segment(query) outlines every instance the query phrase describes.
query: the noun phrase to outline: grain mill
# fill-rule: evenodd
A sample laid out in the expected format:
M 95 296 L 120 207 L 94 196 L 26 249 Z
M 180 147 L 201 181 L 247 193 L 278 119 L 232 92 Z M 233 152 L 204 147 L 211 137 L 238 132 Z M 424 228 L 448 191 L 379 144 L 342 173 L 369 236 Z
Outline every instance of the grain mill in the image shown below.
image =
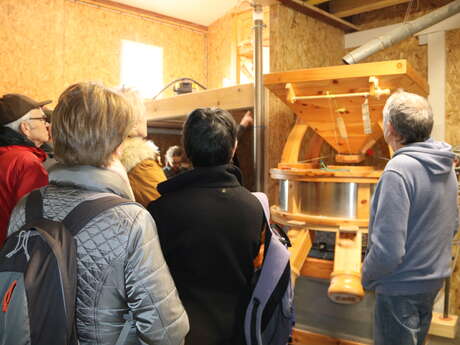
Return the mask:
M 370 202 L 376 184 L 391 153 L 383 138 L 383 126 L 382 111 L 386 100 L 390 94 L 399 88 L 427 97 L 428 87 L 426 81 L 410 67 L 406 60 L 397 60 L 344 66 L 337 66 L 273 73 L 265 76 L 265 86 L 290 108 L 296 114 L 296 121 L 288 137 L 279 165 L 270 171 L 271 177 L 279 182 L 279 202 L 271 208 L 273 220 L 289 228 L 288 234 L 293 244 L 291 251 L 291 266 L 294 277 L 303 277 L 327 281 L 328 302 L 318 309 L 338 308 L 346 313 L 343 304 L 356 304 L 364 298 L 365 294 L 361 284 L 361 266 L 367 233 Z M 325 234 L 332 238 L 333 253 L 330 260 L 309 256 L 316 239 Z M 311 302 L 299 296 L 296 286 L 296 307 L 298 311 Z M 295 344 L 303 344 L 302 331 L 298 330 Z M 337 307 L 336 302 L 343 306 Z

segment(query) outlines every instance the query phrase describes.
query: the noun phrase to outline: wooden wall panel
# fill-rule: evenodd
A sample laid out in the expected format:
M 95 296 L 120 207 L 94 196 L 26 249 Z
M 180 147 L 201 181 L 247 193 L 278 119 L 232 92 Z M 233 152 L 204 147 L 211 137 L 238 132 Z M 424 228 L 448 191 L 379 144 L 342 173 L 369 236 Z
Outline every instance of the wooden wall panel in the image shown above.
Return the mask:
M 11 92 L 23 93 L 39 99 L 46 98 L 57 100 L 58 95 L 71 83 L 87 80 L 101 81 L 108 86 L 117 86 L 120 81 L 120 60 L 121 40 L 125 39 L 164 47 L 164 74 L 163 78 L 165 83 L 180 77 L 191 77 L 202 83 L 207 85 L 207 34 L 189 28 L 173 24 L 161 23 L 135 15 L 69 0 L 1 0 L 0 5 L 0 47 L 0 69 L 2 73 L 2 83 L 0 83 L 0 94 Z
M 29 0 L 1 0 L 0 5 L 0 71 L 1 75 L 0 90 L 0 95 L 7 93 L 24 93 L 39 100 L 50 99 L 55 99 L 62 89 L 62 73 L 63 41 L 62 37 L 63 15 L 63 0 L 43 0 L 39 1 Z
M 229 13 L 211 24 L 208 28 L 208 46 L 207 50 L 208 56 L 208 88 L 216 88 L 223 87 L 223 80 L 228 79 L 235 82 L 236 78 L 235 72 L 236 56 L 236 24 L 234 14 Z
M 120 32 L 124 26 L 131 28 L 136 20 L 135 17 L 130 17 L 124 18 L 117 13 L 82 4 L 64 1 L 64 19 L 65 25 L 63 33 L 64 47 L 64 61 L 63 65 L 64 77 L 64 87 L 71 84 L 84 80 L 91 80 L 104 82 L 108 85 L 118 85 L 120 82 L 120 57 L 121 49 Z M 120 25 L 120 20 L 125 25 Z
M 270 70 L 275 73 L 294 69 L 320 67 L 341 64 L 341 58 L 344 54 L 344 33 L 340 30 L 317 20 L 294 11 L 281 5 L 272 5 L 270 9 Z M 267 112 L 268 116 L 268 131 L 267 135 L 268 141 L 268 169 L 276 167 L 281 158 L 281 154 L 288 135 L 295 121 L 295 117 L 288 107 L 275 96 L 270 94 Z M 271 203 L 278 203 L 278 184 L 276 180 L 268 179 L 267 190 Z
M 460 115 L 459 111 L 460 107 L 460 29 L 453 30 L 446 33 L 446 42 L 447 56 L 446 67 L 447 71 L 446 80 L 446 140 L 453 145 L 460 145 Z
M 447 32 L 446 37 L 447 60 L 446 65 L 447 70 L 446 83 L 446 140 L 453 145 L 460 146 L 460 115 L 459 111 L 460 107 L 460 29 Z M 457 257 L 456 266 L 452 275 L 451 294 L 451 311 L 460 317 L 460 256 L 460 248 L 457 248 Z M 460 241 L 460 232 L 456 237 Z
M 406 17 L 406 13 L 408 8 L 409 4 L 402 4 L 385 8 L 380 10 L 363 13 L 352 17 L 352 22 L 357 25 L 363 30 L 369 29 L 402 22 L 405 18 L 409 21 L 413 20 L 439 7 L 447 4 L 453 0 L 418 0 L 413 2 L 411 9 Z
M 225 85 L 226 86 L 236 85 L 237 76 L 237 64 L 238 44 L 245 41 L 253 41 L 253 27 L 252 10 L 237 12 L 230 12 L 212 23 L 208 28 L 208 88 L 217 88 L 224 87 L 224 80 L 227 79 L 230 84 Z M 264 23 L 266 26 L 264 29 L 264 43 L 267 43 L 269 36 L 269 11 L 267 7 L 264 11 Z
M 254 31 L 253 30 L 254 23 L 253 22 L 253 14 L 252 10 L 248 10 L 237 14 L 237 41 L 240 42 L 249 40 L 253 40 Z M 270 21 L 269 6 L 264 7 L 264 23 L 266 26 L 264 30 L 264 40 L 267 40 L 269 37 L 269 25 Z

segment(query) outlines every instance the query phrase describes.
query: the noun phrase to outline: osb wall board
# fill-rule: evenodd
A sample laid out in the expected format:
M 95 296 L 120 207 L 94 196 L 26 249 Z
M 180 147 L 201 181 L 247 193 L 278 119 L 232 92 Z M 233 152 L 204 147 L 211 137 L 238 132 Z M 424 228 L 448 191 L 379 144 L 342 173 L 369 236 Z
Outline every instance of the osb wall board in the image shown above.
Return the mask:
M 57 99 L 58 95 L 70 84 L 78 81 L 91 80 L 100 81 L 109 86 L 117 86 L 120 82 L 120 62 L 121 40 L 125 39 L 163 47 L 164 59 L 164 83 L 180 77 L 191 77 L 202 83 L 207 84 L 206 34 L 172 24 L 163 24 L 134 15 L 67 0 L 43 0 L 39 1 L 27 0 L 1 0 L 0 5 L 0 47 L 3 52 L 0 56 L 0 64 L 2 72 L 2 82 L 0 86 L 0 94 L 11 92 L 18 92 L 27 94 L 38 99 L 47 98 Z
M 253 40 L 254 31 L 253 30 L 254 23 L 253 22 L 253 12 L 250 10 L 238 14 L 237 19 L 237 41 L 240 42 L 249 40 Z M 266 26 L 264 30 L 264 40 L 267 40 L 269 37 L 269 25 L 270 19 L 269 8 L 267 5 L 264 9 L 264 23 Z
M 459 112 L 460 106 L 460 29 L 447 32 L 446 37 L 447 60 L 446 65 L 447 70 L 446 83 L 446 140 L 453 145 L 460 145 L 460 116 Z M 452 276 L 451 293 L 452 300 L 451 304 L 455 314 L 460 316 L 460 258 L 457 258 L 457 263 Z M 456 238 L 460 240 L 460 234 L 458 234 Z
M 224 16 L 213 23 L 208 28 L 208 88 L 216 88 L 223 87 L 223 79 L 235 80 L 234 70 L 236 61 L 236 25 L 233 13 L 229 13 Z
M 321 67 L 341 64 L 341 58 L 344 53 L 344 32 L 329 25 L 280 5 L 272 5 L 270 9 L 270 71 L 275 72 L 281 72 L 295 69 Z M 295 121 L 295 117 L 288 107 L 275 96 L 270 93 L 268 104 L 268 131 L 267 135 L 268 141 L 268 169 L 277 167 L 288 135 Z M 278 204 L 278 181 L 268 178 L 267 190 L 271 203 Z
M 399 23 L 403 22 L 404 20 L 411 21 L 435 9 L 452 2 L 452 0 L 419 0 L 415 1 L 414 0 L 411 8 L 406 16 L 409 4 L 408 3 L 395 6 L 391 6 L 386 8 L 357 15 L 352 17 L 352 22 L 357 25 L 363 30 Z
M 208 88 L 219 88 L 224 86 L 223 81 L 227 79 L 235 84 L 236 78 L 237 48 L 238 44 L 244 41 L 253 41 L 253 26 L 252 11 L 238 12 L 230 12 L 225 15 L 214 22 L 208 27 Z M 268 7 L 264 9 L 264 40 L 268 42 L 269 34 L 269 12 Z
M 460 145 L 460 115 L 459 111 L 460 107 L 460 29 L 453 30 L 446 33 L 446 40 L 447 58 L 446 65 L 447 71 L 446 80 L 446 140 L 453 145 Z
M 37 100 L 56 99 L 57 95 L 62 91 L 63 85 L 62 75 L 63 43 L 62 35 L 64 4 L 63 0 L 43 0 L 39 1 L 29 0 L 0 0 L 0 72 L 1 76 L 0 87 L 0 95 L 7 93 L 24 93 Z
M 152 21 L 143 20 L 135 16 L 105 9 L 99 9 L 82 4 L 66 1 L 67 26 L 65 34 L 67 42 L 79 42 L 79 44 L 70 44 L 66 49 L 66 83 L 71 83 L 82 79 L 91 79 L 102 80 L 111 85 L 119 84 L 121 40 L 130 40 L 163 47 L 163 55 L 164 71 L 163 80 L 165 84 L 180 77 L 190 77 L 206 85 L 206 36 L 201 33 L 183 29 L 173 25 L 163 24 Z

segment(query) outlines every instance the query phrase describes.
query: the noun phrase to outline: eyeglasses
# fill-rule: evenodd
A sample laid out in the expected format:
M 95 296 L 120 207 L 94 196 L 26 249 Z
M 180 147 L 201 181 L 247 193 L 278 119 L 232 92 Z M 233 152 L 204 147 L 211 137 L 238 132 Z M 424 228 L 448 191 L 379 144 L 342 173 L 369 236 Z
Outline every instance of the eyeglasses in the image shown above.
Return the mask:
M 36 120 L 43 121 L 45 123 L 49 123 L 48 119 L 46 118 L 48 117 L 38 117 L 34 118 L 30 118 L 29 120 Z

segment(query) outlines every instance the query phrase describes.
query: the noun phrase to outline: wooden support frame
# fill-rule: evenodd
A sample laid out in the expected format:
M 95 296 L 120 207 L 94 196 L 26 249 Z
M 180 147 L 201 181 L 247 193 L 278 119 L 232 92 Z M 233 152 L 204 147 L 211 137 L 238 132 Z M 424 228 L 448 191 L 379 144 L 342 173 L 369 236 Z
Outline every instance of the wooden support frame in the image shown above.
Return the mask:
M 337 162 L 344 163 L 360 163 L 366 160 L 366 151 L 383 136 L 382 128 L 378 126 L 386 99 L 391 92 L 401 87 L 408 91 L 426 96 L 428 92 L 428 86 L 425 80 L 404 60 L 394 60 L 381 62 L 367 63 L 345 66 L 333 66 L 274 73 L 265 76 L 265 85 L 293 110 L 299 121 L 292 134 L 300 137 L 307 124 L 325 140 L 337 153 Z M 291 160 L 294 154 L 290 155 L 286 152 L 283 156 Z M 285 151 L 296 145 L 290 145 L 289 140 Z M 366 111 L 367 117 L 363 116 Z M 285 162 L 284 158 L 281 163 Z
M 375 1 L 363 0 L 334 0 L 329 3 L 331 13 L 340 18 L 347 17 L 358 14 L 376 10 L 391 6 L 407 3 L 412 0 L 379 0 Z
M 243 84 L 225 88 L 204 90 L 157 100 L 148 100 L 145 102 L 146 110 L 146 116 L 147 120 L 169 120 L 173 118 L 183 118 L 193 109 L 201 107 L 217 107 L 229 110 L 247 109 L 254 107 L 254 89 L 253 84 Z
M 321 226 L 323 225 L 328 226 L 335 226 L 339 224 L 354 226 L 357 226 L 361 228 L 367 228 L 368 224 L 368 219 L 357 219 L 336 217 L 332 217 L 318 216 L 308 215 L 300 213 L 291 213 L 282 211 L 278 206 L 272 206 L 271 209 L 272 220 L 280 224 L 289 225 L 289 220 L 294 220 L 304 222 L 307 224 L 313 224 Z
M 346 32 L 351 32 L 358 31 L 360 28 L 353 24 L 331 14 L 317 7 L 301 1 L 297 0 L 279 0 L 279 2 L 285 6 L 290 8 L 296 11 L 304 14 L 324 22 L 340 29 Z
M 306 3 L 306 4 L 313 5 L 317 5 L 327 2 L 329 2 L 329 0 L 307 0 Z
M 366 63 L 351 65 L 343 65 L 296 70 L 268 74 L 264 76 L 264 82 L 267 87 L 274 90 L 276 84 L 282 84 L 284 89 L 287 83 L 296 83 L 322 81 L 330 81 L 332 85 L 341 79 L 364 78 L 368 84 L 369 76 L 376 76 L 380 79 L 380 84 L 386 84 L 385 79 L 401 78 L 401 82 L 408 78 L 414 84 L 411 92 L 416 92 L 426 97 L 429 92 L 428 82 L 408 64 L 407 60 L 402 59 L 398 60 Z
M 292 245 L 289 249 L 291 255 L 290 259 L 291 267 L 291 272 L 293 273 L 294 279 L 298 277 L 301 273 L 302 267 L 303 267 L 308 254 L 310 252 L 312 245 L 312 241 L 309 230 L 305 228 L 299 228 L 295 229 L 291 229 L 287 232 Z
M 343 226 L 341 225 L 336 233 L 335 251 L 334 258 L 334 268 L 331 274 L 331 282 L 328 293 L 329 298 L 336 303 L 345 304 L 352 304 L 360 302 L 364 296 L 364 290 L 361 284 L 361 260 L 362 238 L 362 233 L 357 226 Z
M 296 123 L 293 128 L 292 128 L 282 154 L 281 163 L 296 163 L 298 160 L 300 150 L 302 143 L 302 141 L 309 126 L 306 122 L 301 119 L 303 118 L 298 117 Z
M 304 330 L 296 329 L 296 327 L 293 331 L 292 340 L 292 345 L 367 345 L 365 344 L 348 340 L 334 338 L 329 336 L 322 335 Z
M 429 334 L 452 339 L 456 338 L 458 323 L 458 316 L 454 315 L 449 315 L 448 318 L 444 318 L 442 313 L 433 312 L 432 322 L 431 322 L 429 330 Z
M 331 274 L 333 270 L 333 261 L 313 258 L 307 257 L 302 267 L 300 272 L 302 276 L 306 276 L 319 279 L 326 279 L 324 280 L 330 279 Z

